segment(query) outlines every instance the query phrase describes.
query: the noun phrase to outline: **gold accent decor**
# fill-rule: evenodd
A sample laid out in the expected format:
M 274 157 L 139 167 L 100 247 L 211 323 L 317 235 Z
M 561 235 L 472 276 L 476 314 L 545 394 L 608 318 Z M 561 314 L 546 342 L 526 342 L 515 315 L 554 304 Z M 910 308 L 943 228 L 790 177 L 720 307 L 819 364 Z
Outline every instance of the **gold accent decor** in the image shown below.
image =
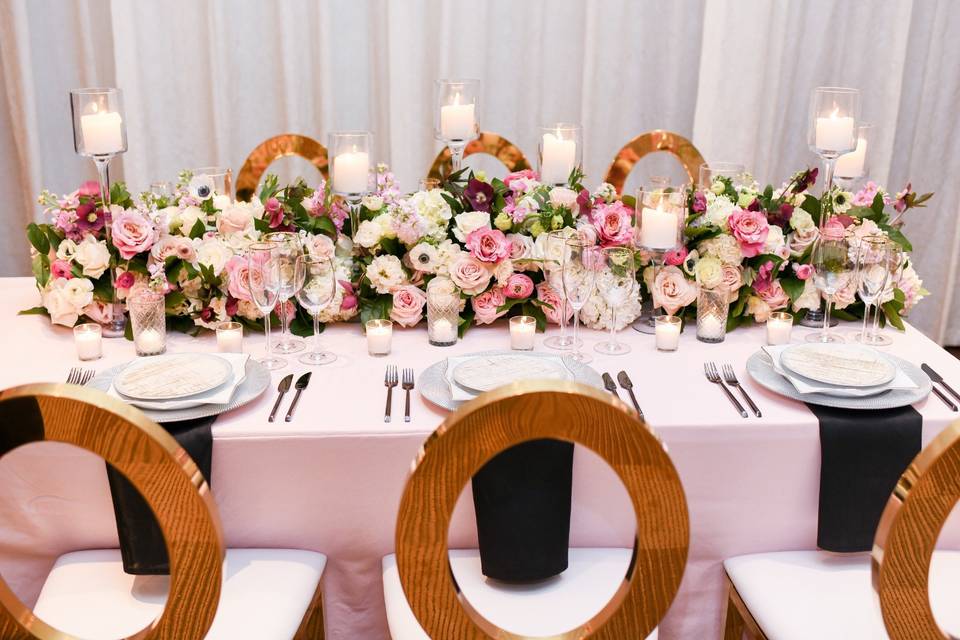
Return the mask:
M 729 577 L 725 574 L 724 578 L 727 588 L 728 596 L 724 618 L 724 623 L 722 640 L 742 640 L 745 633 L 750 640 L 767 640 L 766 636 L 761 629 L 739 594 Z
M 236 196 L 237 200 L 249 201 L 255 193 L 260 180 L 269 165 L 281 157 L 290 156 L 299 156 L 311 162 L 326 179 L 328 175 L 328 160 L 327 149 L 317 141 L 309 137 L 296 134 L 282 134 L 268 139 L 257 146 L 248 156 L 237 177 Z
M 488 637 L 510 640 L 527 638 L 501 629 L 481 616 L 460 595 L 451 578 L 447 545 L 449 524 L 454 507 L 464 485 L 492 457 L 511 446 L 534 439 L 551 438 L 575 442 L 589 448 L 605 459 L 628 489 L 636 519 L 633 560 L 613 599 L 589 621 L 550 640 L 644 638 L 659 624 L 677 592 L 687 559 L 690 521 L 680 479 L 661 442 L 627 406 L 602 391 L 575 382 L 527 381 L 498 388 L 468 403 L 446 419 L 421 447 L 404 491 L 399 510 L 396 535 L 397 564 L 402 587 L 415 616 L 430 637 L 452 640 L 477 640 Z
M 629 142 L 620 150 L 608 169 L 604 180 L 614 186 L 618 194 L 622 194 L 627 177 L 639 160 L 650 153 L 665 151 L 675 156 L 680 162 L 692 183 L 697 183 L 699 167 L 705 162 L 703 156 L 689 140 L 679 134 L 658 129 L 641 134 Z
M 492 132 L 481 132 L 478 138 L 468 143 L 464 152 L 464 158 L 477 153 L 484 153 L 494 156 L 504 164 L 510 172 L 518 171 L 530 168 L 530 165 L 523 153 L 518 147 L 504 137 Z M 436 157 L 428 173 L 428 178 L 441 179 L 450 174 L 452 170 L 452 160 L 449 148 L 444 148 Z

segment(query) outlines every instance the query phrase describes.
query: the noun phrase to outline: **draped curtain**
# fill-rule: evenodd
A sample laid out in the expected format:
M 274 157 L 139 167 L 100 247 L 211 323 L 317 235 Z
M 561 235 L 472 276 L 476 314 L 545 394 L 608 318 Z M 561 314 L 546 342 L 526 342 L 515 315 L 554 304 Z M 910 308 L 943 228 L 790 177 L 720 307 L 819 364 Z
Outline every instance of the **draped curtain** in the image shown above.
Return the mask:
M 876 125 L 877 139 L 868 152 L 871 177 L 897 191 L 910 179 L 918 190 L 938 192 L 930 208 L 911 212 L 905 229 L 915 244 L 915 265 L 932 293 L 910 319 L 936 341 L 960 345 L 960 295 L 955 294 L 960 270 L 960 164 L 959 74 L 960 16 L 947 0 L 896 0 L 880 3 L 847 3 L 828 0 L 689 0 L 667 3 L 650 0 L 564 0 L 445 2 L 438 0 L 288 0 L 282 3 L 215 0 L 0 0 L 0 186 L 8 198 L 2 214 L 11 227 L 0 239 L 0 275 L 28 274 L 27 248 L 19 229 L 42 214 L 34 200 L 41 187 L 65 193 L 93 175 L 90 163 L 73 154 L 67 93 L 72 87 L 114 85 L 124 90 L 129 150 L 112 172 L 137 191 L 157 180 L 173 180 L 180 169 L 212 164 L 238 169 L 257 143 L 280 132 L 303 133 L 324 142 L 329 131 L 360 128 L 374 131 L 376 156 L 391 165 L 405 189 L 414 189 L 441 147 L 433 138 L 433 80 L 444 76 L 482 79 L 481 127 L 508 137 L 534 159 L 539 125 L 562 120 L 583 123 L 588 184 L 599 182 L 620 146 L 640 132 L 662 127 L 691 138 L 708 160 L 742 161 L 761 182 L 781 182 L 794 170 L 818 161 L 805 145 L 809 93 L 817 85 L 855 86 L 863 89 L 863 117 Z M 668 159 L 655 158 L 634 173 L 675 172 Z

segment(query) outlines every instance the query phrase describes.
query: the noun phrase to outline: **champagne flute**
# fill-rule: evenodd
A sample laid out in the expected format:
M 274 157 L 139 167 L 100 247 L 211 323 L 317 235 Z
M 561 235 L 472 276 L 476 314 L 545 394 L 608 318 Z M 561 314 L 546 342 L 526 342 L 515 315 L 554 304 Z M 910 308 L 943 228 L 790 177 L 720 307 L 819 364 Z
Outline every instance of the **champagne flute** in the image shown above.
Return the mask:
M 569 350 L 573 348 L 582 346 L 582 342 L 566 333 L 567 317 L 566 311 L 567 302 L 562 281 L 563 258 L 566 253 L 567 232 L 561 231 L 552 231 L 547 234 L 545 242 L 545 252 L 543 266 L 545 281 L 556 293 L 560 301 L 561 307 L 558 311 L 560 332 L 558 336 L 551 336 L 544 341 L 545 346 L 559 350 Z
M 277 244 L 269 242 L 259 242 L 250 245 L 247 252 L 247 260 L 248 264 L 246 285 L 251 299 L 264 316 L 264 322 L 266 338 L 265 356 L 258 361 L 269 370 L 274 370 L 286 366 L 286 361 L 273 355 L 272 349 L 271 326 L 270 316 L 278 301 L 277 275 L 275 271 L 277 263 L 273 261 L 272 256 Z
M 336 355 L 321 350 L 320 343 L 319 314 L 328 307 L 334 298 L 337 290 L 336 272 L 332 259 L 305 254 L 298 257 L 296 264 L 296 280 L 302 284 L 296 293 L 297 300 L 311 314 L 313 321 L 313 350 L 299 358 L 300 362 L 311 365 L 323 365 L 336 361 Z
M 616 326 L 617 312 L 630 298 L 636 284 L 634 257 L 632 249 L 625 247 L 607 247 L 599 250 L 596 255 L 597 260 L 595 276 L 597 289 L 605 300 L 611 312 L 609 341 L 599 343 L 594 346 L 595 351 L 608 355 L 621 355 L 631 352 L 631 347 L 616 340 Z
M 580 351 L 579 332 L 579 313 L 594 292 L 598 248 L 585 244 L 577 237 L 566 240 L 563 259 L 562 280 L 565 298 L 574 311 L 573 352 L 570 356 L 579 362 L 584 363 L 590 362 L 592 357 Z
M 276 244 L 273 254 L 273 258 L 276 262 L 278 277 L 277 283 L 279 296 L 279 314 L 281 321 L 281 335 L 274 347 L 275 351 L 285 355 L 302 351 L 305 347 L 303 341 L 292 336 L 288 336 L 289 319 L 285 310 L 286 302 L 295 295 L 298 289 L 296 278 L 296 259 L 303 254 L 302 246 L 298 235 L 292 232 L 273 232 L 264 235 L 263 240 Z
M 850 251 L 850 243 L 844 238 L 821 237 L 815 245 L 813 252 L 813 262 L 815 270 L 814 281 L 816 288 L 826 297 L 826 307 L 822 331 L 812 333 L 805 338 L 809 342 L 844 342 L 843 338 L 830 331 L 830 317 L 834 297 L 838 291 L 849 285 L 854 272 L 855 255 Z
M 879 298 L 883 293 L 890 275 L 887 263 L 889 259 L 888 254 L 888 240 L 883 235 L 873 235 L 862 238 L 857 246 L 856 270 L 855 274 L 859 296 L 863 300 L 865 307 L 862 328 L 853 338 L 859 342 L 869 344 L 871 335 L 868 330 L 871 307 L 877 303 Z

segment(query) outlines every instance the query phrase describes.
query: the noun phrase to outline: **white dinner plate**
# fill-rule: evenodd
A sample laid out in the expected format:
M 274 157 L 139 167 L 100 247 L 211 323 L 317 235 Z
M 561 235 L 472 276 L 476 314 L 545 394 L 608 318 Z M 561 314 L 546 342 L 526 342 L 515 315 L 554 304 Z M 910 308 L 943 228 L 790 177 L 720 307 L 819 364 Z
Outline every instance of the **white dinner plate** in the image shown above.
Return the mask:
M 827 343 L 810 343 L 791 346 L 783 351 L 780 357 L 780 364 L 791 372 L 813 381 L 846 387 L 873 387 L 890 383 L 896 375 L 896 366 L 887 358 L 874 349 L 860 345 Z
M 474 357 L 458 365 L 453 372 L 454 382 L 467 389 L 480 392 L 485 392 L 519 380 L 530 379 L 567 379 L 570 375 L 561 362 L 544 358 L 521 355 L 491 355 Z
M 183 398 L 209 391 L 227 382 L 232 375 L 232 368 L 226 360 L 211 354 L 191 353 L 193 354 L 169 354 L 137 359 L 125 367 L 114 380 L 114 387 L 118 393 L 128 397 L 144 400 L 166 400 Z

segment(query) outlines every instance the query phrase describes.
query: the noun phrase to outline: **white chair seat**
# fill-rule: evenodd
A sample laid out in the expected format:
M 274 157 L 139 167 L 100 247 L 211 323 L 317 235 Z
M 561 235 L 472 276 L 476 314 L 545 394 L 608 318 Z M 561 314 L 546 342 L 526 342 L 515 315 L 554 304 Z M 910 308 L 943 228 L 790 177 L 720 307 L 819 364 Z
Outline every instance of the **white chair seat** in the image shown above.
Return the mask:
M 568 569 L 559 576 L 536 584 L 518 585 L 489 580 L 482 575 L 478 550 L 453 550 L 449 552 L 451 569 L 463 594 L 472 607 L 488 620 L 513 633 L 532 636 L 549 636 L 567 631 L 587 621 L 609 601 L 623 580 L 632 554 L 630 549 L 570 548 Z M 396 564 L 396 556 L 392 554 L 383 559 L 384 594 L 389 628 L 393 640 L 430 640 L 416 619 L 403 593 Z M 655 629 L 647 640 L 656 640 L 657 634 Z
M 872 586 L 869 554 L 832 554 L 820 551 L 799 551 L 756 554 L 727 559 L 724 563 L 727 574 L 758 625 L 771 640 L 860 640 L 887 639 L 878 601 Z M 960 551 L 936 551 L 931 566 L 929 587 L 934 615 L 940 626 L 956 634 L 960 626 Z
M 161 614 L 169 586 L 169 576 L 134 576 L 123 573 L 120 550 L 95 550 L 70 553 L 59 557 L 44 584 L 34 610 L 41 619 L 60 630 L 76 636 L 95 640 L 130 636 L 145 627 Z M 324 570 L 327 557 L 315 552 L 281 549 L 231 549 L 226 552 L 220 601 L 212 627 L 206 636 L 207 640 L 254 638 L 258 640 L 290 640 L 296 632 L 312 600 Z

